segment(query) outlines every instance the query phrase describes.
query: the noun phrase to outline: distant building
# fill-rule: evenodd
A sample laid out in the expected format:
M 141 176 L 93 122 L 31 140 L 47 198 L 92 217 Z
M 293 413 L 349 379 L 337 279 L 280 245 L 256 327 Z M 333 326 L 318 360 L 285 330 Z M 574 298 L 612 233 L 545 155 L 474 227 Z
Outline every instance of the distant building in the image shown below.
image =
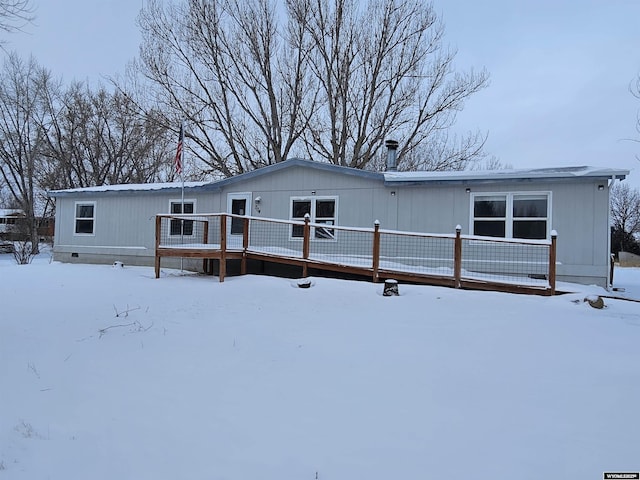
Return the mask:
M 5 236 L 9 236 L 9 234 L 14 233 L 17 229 L 17 227 L 20 223 L 25 217 L 24 211 L 20 209 L 0 209 L 0 235 Z

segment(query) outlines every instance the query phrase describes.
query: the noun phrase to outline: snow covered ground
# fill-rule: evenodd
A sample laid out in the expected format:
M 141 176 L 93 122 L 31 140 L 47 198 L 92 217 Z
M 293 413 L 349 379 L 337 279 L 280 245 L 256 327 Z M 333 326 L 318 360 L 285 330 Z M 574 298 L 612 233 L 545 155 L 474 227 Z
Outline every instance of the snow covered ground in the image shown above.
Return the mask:
M 595 310 L 582 301 L 587 294 L 605 292 L 594 287 L 578 287 L 579 293 L 549 298 L 400 284 L 401 297 L 382 297 L 382 285 L 314 277 L 310 289 L 301 289 L 291 280 L 258 276 L 230 277 L 224 281 L 167 270 L 156 281 L 152 268 L 73 265 L 51 262 L 45 253 L 28 266 L 16 266 L 9 254 L 0 257 L 0 479 L 102 480 L 125 479 L 225 479 L 324 480 L 452 478 L 494 479 L 599 479 L 604 471 L 639 471 L 640 462 L 640 303 L 606 299 L 606 309 Z M 640 269 L 616 269 L 616 283 L 627 296 L 640 298 Z

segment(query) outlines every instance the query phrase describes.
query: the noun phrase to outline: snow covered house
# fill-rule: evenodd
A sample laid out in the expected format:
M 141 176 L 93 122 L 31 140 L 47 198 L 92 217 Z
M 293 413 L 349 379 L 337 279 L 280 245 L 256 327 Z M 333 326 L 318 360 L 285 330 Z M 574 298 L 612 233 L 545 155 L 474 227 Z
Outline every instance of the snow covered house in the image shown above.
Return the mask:
M 394 152 L 390 151 L 390 165 L 385 172 L 372 172 L 299 159 L 293 159 L 230 178 L 209 182 L 185 183 L 183 212 L 180 184 L 119 185 L 52 191 L 56 204 L 54 259 L 61 262 L 106 263 L 117 261 L 135 265 L 153 265 L 156 245 L 156 214 L 205 214 L 223 212 L 257 218 L 301 221 L 306 213 L 315 226 L 311 241 L 313 245 L 342 242 L 337 226 L 372 228 L 376 220 L 386 230 L 452 234 L 459 224 L 463 235 L 507 239 L 550 240 L 553 231 L 557 231 L 557 280 L 608 286 L 610 272 L 609 193 L 611 184 L 626 177 L 629 171 L 606 168 L 575 167 L 488 171 L 439 172 L 400 172 L 393 170 Z M 296 248 L 301 243 L 302 226 L 287 225 L 285 242 Z M 242 225 L 234 222 L 225 232 L 230 241 L 243 235 Z M 469 249 L 484 249 L 470 238 Z M 185 226 L 181 236 L 196 234 Z M 172 222 L 170 235 L 176 235 Z

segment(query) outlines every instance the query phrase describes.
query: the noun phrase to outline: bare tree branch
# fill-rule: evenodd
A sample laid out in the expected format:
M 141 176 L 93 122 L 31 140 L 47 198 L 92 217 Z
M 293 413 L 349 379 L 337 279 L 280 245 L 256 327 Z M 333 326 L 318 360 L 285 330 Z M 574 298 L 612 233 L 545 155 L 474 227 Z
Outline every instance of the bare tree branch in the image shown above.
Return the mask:
M 364 168 L 383 163 L 376 159 L 387 137 L 393 135 L 402 144 L 397 157 L 401 169 L 431 168 L 435 151 L 431 150 L 431 160 L 417 161 L 411 153 L 421 145 L 436 146 L 449 136 L 445 132 L 454 124 L 456 115 L 468 97 L 487 85 L 487 72 L 459 74 L 453 71 L 454 51 L 443 49 L 442 42 L 444 31 L 430 5 L 417 0 L 373 0 L 362 6 L 351 0 L 339 0 L 333 3 L 322 0 L 289 0 L 290 9 L 307 12 L 305 24 L 317 46 L 312 71 L 321 85 L 323 98 L 322 108 L 306 138 L 308 151 L 332 163 Z M 439 147 L 435 150 L 448 154 L 434 162 L 440 168 L 455 168 L 480 154 L 485 136 L 473 134 L 459 142 L 458 155 L 454 154 L 455 149 Z
M 13 33 L 17 31 L 21 31 L 24 27 L 35 19 L 35 8 L 32 4 L 32 0 L 0 0 L 0 30 L 9 33 Z M 0 43 L 4 43 L 2 40 Z
M 138 69 L 156 88 L 158 106 L 172 113 L 170 120 L 177 126 L 183 118 L 188 121 L 187 146 L 200 161 L 207 173 L 220 176 L 229 176 L 286 159 L 306 125 L 302 102 L 303 95 L 307 94 L 304 63 L 309 59 L 303 48 L 311 48 L 302 31 L 289 28 L 283 35 L 275 11 L 275 4 L 268 0 L 190 0 L 178 5 L 162 6 L 159 2 L 151 0 L 138 18 L 144 35 Z
M 456 140 L 447 134 L 467 98 L 487 85 L 487 72 L 455 73 L 453 66 L 455 51 L 443 47 L 444 29 L 430 5 L 418 0 L 371 0 L 363 4 L 355 0 L 285 0 L 286 16 L 277 14 L 275 0 L 185 0 L 170 4 L 149 0 L 139 17 L 143 38 L 137 69 L 153 87 L 159 111 L 165 112 L 167 123 L 175 128 L 186 119 L 188 146 L 206 174 L 226 177 L 285 160 L 288 156 L 304 154 L 320 161 L 360 168 L 375 168 L 385 140 L 392 135 L 402 144 L 398 157 L 401 168 L 463 168 L 480 156 L 486 136 L 474 133 Z M 430 147 L 428 159 L 416 160 L 421 145 Z

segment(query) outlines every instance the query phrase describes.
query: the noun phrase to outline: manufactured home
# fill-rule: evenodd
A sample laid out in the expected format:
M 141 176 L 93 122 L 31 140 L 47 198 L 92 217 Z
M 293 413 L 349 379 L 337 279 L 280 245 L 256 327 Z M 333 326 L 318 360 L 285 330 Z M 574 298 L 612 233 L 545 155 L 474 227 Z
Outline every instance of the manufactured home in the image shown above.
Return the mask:
M 183 245 L 200 243 L 220 245 L 220 233 L 209 225 L 199 231 L 197 225 L 208 222 L 207 215 L 226 213 L 224 233 L 226 245 L 242 246 L 242 239 L 252 238 L 264 248 L 270 245 L 301 252 L 305 231 L 304 219 L 310 224 L 310 246 L 320 255 L 350 241 L 349 255 L 361 255 L 348 228 L 370 231 L 376 226 L 386 231 L 453 236 L 456 230 L 466 238 L 465 252 L 479 252 L 493 248 L 493 257 L 482 261 L 469 258 L 463 268 L 473 270 L 473 260 L 479 272 L 508 271 L 500 249 L 482 245 L 489 240 L 546 245 L 557 234 L 553 263 L 558 281 L 608 286 L 610 277 L 609 191 L 613 182 L 624 179 L 630 172 L 611 168 L 575 167 L 453 172 L 400 172 L 393 169 L 394 152 L 390 150 L 390 164 L 386 172 L 372 172 L 299 159 L 293 159 L 230 178 L 209 182 L 186 182 L 183 190 L 180 183 L 102 186 L 49 192 L 56 202 L 54 259 L 61 262 L 111 263 L 118 261 L 133 265 L 159 264 L 158 247 L 163 242 Z M 400 247 L 389 244 L 383 247 L 386 260 L 438 256 L 428 247 L 418 247 L 410 255 Z M 275 234 L 261 234 L 257 221 L 271 219 L 284 222 Z M 255 221 L 249 236 L 241 221 L 243 216 Z M 522 258 L 520 264 L 546 263 L 545 259 Z M 207 268 L 205 263 L 192 262 L 193 269 Z M 161 235 L 160 220 L 167 222 Z M 535 278 L 538 274 L 532 269 L 528 277 Z

